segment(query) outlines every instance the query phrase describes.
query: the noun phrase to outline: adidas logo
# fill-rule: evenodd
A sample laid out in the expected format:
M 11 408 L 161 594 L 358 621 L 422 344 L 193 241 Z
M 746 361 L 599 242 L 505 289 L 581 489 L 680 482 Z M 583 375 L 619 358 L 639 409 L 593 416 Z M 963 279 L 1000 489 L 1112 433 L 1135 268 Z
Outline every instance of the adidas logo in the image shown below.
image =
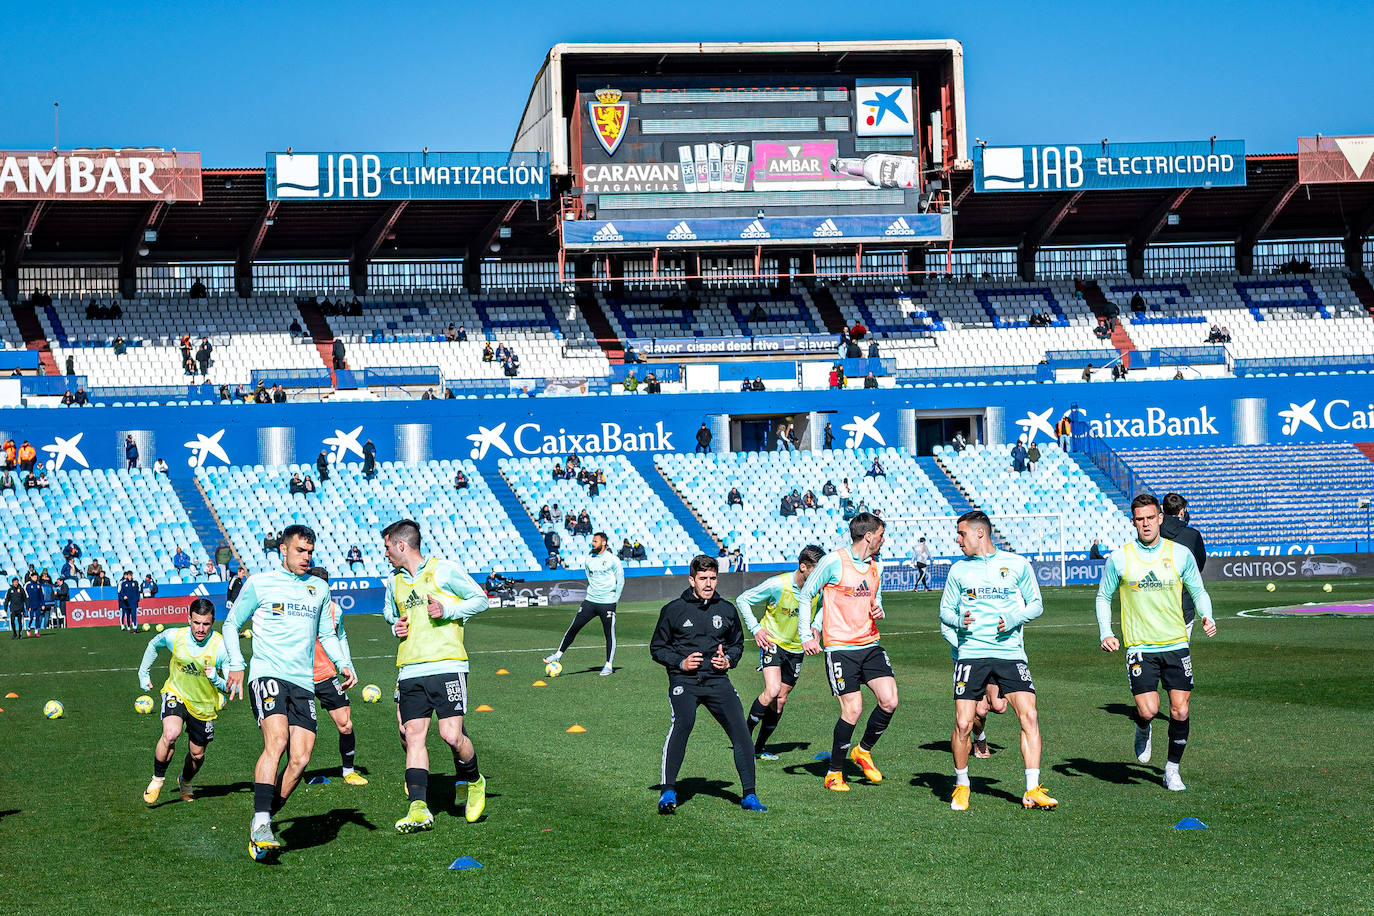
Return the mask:
M 1146 590 L 1161 589 L 1165 587 L 1164 583 L 1161 581 L 1154 571 L 1151 571 L 1143 578 L 1138 581 L 1135 586 L 1135 590 Z
M 885 236 L 894 236 L 907 237 L 916 235 L 914 231 L 903 217 L 899 217 L 885 229 Z
M 209 592 L 208 588 L 202 583 L 194 588 L 192 592 L 193 595 L 200 597 L 208 596 Z
M 762 224 L 760 220 L 756 219 L 741 232 L 740 238 L 745 239 L 758 239 L 771 238 L 771 235 Z
M 593 241 L 598 242 L 623 241 L 623 235 L 615 228 L 613 223 L 609 222 L 596 232 L 593 237 Z
M 690 620 L 685 620 L 683 623 L 684 628 L 693 626 L 693 622 Z
M 81 589 L 76 594 L 71 596 L 71 600 L 76 601 L 91 601 L 89 593 L 85 589 Z
M 834 222 L 833 219 L 827 218 L 824 222 L 813 231 L 813 237 L 820 238 L 825 238 L 842 237 L 843 233 Z
M 697 239 L 697 235 L 693 232 L 685 221 L 680 221 L 673 229 L 669 231 L 666 237 L 669 241 L 676 240 L 693 240 Z

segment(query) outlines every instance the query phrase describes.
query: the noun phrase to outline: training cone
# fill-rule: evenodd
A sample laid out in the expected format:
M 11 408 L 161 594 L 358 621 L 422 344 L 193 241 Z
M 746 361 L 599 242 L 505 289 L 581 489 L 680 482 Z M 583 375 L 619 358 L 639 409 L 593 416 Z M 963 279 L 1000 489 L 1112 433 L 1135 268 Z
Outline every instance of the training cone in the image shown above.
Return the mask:
M 532 687 L 545 687 L 549 685 L 544 680 L 540 679 L 533 682 Z
M 450 870 L 476 869 L 483 868 L 482 864 L 473 858 L 468 856 L 462 856 L 455 860 L 449 867 Z
M 496 671 L 496 675 L 509 675 L 510 673 L 507 669 L 501 668 Z
M 574 724 L 566 730 L 567 733 L 576 734 L 586 733 L 587 729 L 577 724 Z
M 485 704 L 477 706 L 475 710 L 477 712 L 487 712 L 494 711 L 492 706 Z
M 10 692 L 5 695 L 5 699 L 14 699 L 18 698 L 18 694 L 14 692 Z
M 331 779 L 326 776 L 316 776 L 309 779 L 308 784 L 311 785 L 324 785 L 331 784 Z
M 1186 817 L 1174 825 L 1173 829 L 1180 830 L 1202 830 L 1209 829 L 1207 825 L 1198 819 L 1193 817 Z

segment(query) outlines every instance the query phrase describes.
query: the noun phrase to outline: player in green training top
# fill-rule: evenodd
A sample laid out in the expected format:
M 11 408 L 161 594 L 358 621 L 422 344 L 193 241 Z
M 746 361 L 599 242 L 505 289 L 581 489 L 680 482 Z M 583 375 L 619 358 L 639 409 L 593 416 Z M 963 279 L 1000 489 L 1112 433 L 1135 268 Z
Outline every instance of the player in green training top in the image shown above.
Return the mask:
M 316 639 L 342 676 L 341 687 L 345 690 L 356 684 L 356 677 L 342 650 L 327 609 L 331 597 L 327 584 L 309 575 L 316 538 L 312 528 L 294 524 L 283 529 L 278 548 L 282 566 L 247 578 L 221 631 L 229 657 L 228 691 L 230 699 L 244 696 L 244 669 L 249 666 L 248 691 L 265 746 L 254 768 L 254 814 L 250 830 L 249 855 L 257 861 L 283 846 L 272 832 L 271 819 L 294 790 L 311 758 L 316 738 L 316 710 L 314 702 L 314 667 Z M 253 651 L 250 666 L 245 664 L 239 641 L 239 630 L 251 620 Z M 285 768 L 277 773 L 283 755 L 289 755 Z
M 558 648 L 543 660 L 546 664 L 558 662 L 571 645 L 579 631 L 594 618 L 601 618 L 606 644 L 606 661 L 600 672 L 600 676 L 610 676 L 614 670 L 614 658 L 616 646 L 615 623 L 617 604 L 623 591 L 625 581 L 622 562 L 609 547 L 607 534 L 597 531 L 593 536 L 591 554 L 584 565 L 588 581 L 588 589 L 573 622 L 565 633 Z
M 808 545 L 799 554 L 797 570 L 770 577 L 739 595 L 735 602 L 743 623 L 753 636 L 760 651 L 760 670 L 764 677 L 764 688 L 752 705 L 747 720 L 751 733 L 756 725 L 761 725 L 755 744 L 755 757 L 766 760 L 778 760 L 777 755 L 765 751 L 766 744 L 776 728 L 788 695 L 798 680 L 804 657 L 799 629 L 798 601 L 796 596 L 817 564 L 824 558 L 824 550 L 818 546 Z M 752 610 L 760 606 L 764 608 L 762 620 L 756 618 Z M 818 595 L 813 601 L 812 612 L 819 600 Z
M 1119 589 L 1121 597 L 1121 618 L 1130 687 L 1136 703 L 1135 755 L 1143 763 L 1150 761 L 1152 745 L 1151 724 L 1159 709 L 1158 685 L 1162 682 L 1169 695 L 1169 745 L 1164 776 L 1164 785 L 1173 792 L 1186 789 L 1178 771 L 1189 734 L 1189 703 L 1193 682 L 1192 664 L 1182 602 L 1183 589 L 1187 589 L 1203 622 L 1204 633 L 1211 638 L 1217 631 L 1210 600 L 1191 552 L 1161 537 L 1162 510 L 1159 502 L 1153 495 L 1141 494 L 1131 502 L 1132 521 L 1138 537 L 1111 554 L 1104 567 L 1095 605 L 1102 651 L 1114 652 L 1122 647 L 1112 630 L 1112 597 Z
M 467 676 L 469 668 L 464 639 L 466 621 L 488 607 L 488 597 L 454 561 L 422 555 L 419 525 L 406 518 L 388 526 L 382 533 L 386 557 L 396 571 L 387 581 L 383 615 L 401 641 L 397 652 L 398 681 L 396 695 L 405 751 L 405 781 L 410 805 L 407 815 L 395 823 L 396 830 L 406 834 L 432 829 L 434 820 L 426 804 L 430 763 L 426 742 L 432 716 L 437 716 L 440 736 L 451 749 L 459 780 L 467 782 L 466 821 L 477 822 L 485 807 L 486 779 L 479 772 L 475 748 L 463 725 L 468 703 Z
M 167 648 L 171 654 L 168 678 L 161 689 L 162 732 L 155 746 L 152 779 L 143 795 L 144 803 L 151 805 L 157 801 L 179 736 L 186 731 L 189 747 L 177 785 L 180 797 L 187 802 L 194 800 L 193 779 L 202 766 L 208 745 L 213 739 L 214 721 L 224 701 L 225 682 L 217 670 L 229 660 L 221 636 L 213 631 L 215 607 L 207 598 L 195 598 L 188 608 L 189 626 L 168 629 L 149 640 L 138 673 L 140 686 L 145 690 L 152 690 L 151 669 L 160 648 Z
M 951 739 L 956 781 L 951 800 L 952 810 L 968 810 L 970 793 L 968 766 L 971 733 L 977 708 L 989 684 L 995 683 L 1017 714 L 1021 729 L 1021 750 L 1025 767 L 1026 789 L 1022 799 L 1024 808 L 1053 808 L 1058 804 L 1040 784 L 1041 739 L 1034 686 L 1023 644 L 1023 625 L 1041 615 L 1043 606 L 1033 570 L 1025 558 L 998 550 L 992 541 L 992 526 L 987 514 L 974 509 L 958 518 L 956 540 L 965 557 L 950 568 L 940 605 L 942 630 L 955 648 L 954 674 L 955 726 Z

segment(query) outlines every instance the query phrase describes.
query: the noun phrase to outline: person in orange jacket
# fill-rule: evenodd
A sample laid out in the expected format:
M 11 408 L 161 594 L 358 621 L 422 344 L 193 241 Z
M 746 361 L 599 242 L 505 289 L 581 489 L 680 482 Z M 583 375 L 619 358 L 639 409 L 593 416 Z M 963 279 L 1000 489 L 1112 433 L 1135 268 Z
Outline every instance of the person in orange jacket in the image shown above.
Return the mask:
M 36 449 L 25 439 L 18 450 L 18 459 L 21 471 L 26 472 L 30 471 L 33 467 L 36 460 Z

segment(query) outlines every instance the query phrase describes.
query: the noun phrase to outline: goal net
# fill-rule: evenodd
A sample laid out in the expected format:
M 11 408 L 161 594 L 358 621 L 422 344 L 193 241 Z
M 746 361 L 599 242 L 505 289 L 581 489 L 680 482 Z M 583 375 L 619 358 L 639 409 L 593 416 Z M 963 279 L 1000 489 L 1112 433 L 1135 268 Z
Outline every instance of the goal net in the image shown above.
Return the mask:
M 943 589 L 950 566 L 964 555 L 956 543 L 957 515 L 942 516 L 886 516 L 885 543 L 882 552 L 884 563 L 884 590 L 907 591 L 925 587 Z M 1004 514 L 991 516 L 994 542 L 998 548 L 1022 555 L 1033 562 L 1041 585 L 1060 585 L 1064 583 L 1066 570 L 1065 537 L 1065 517 L 1061 514 Z M 925 539 L 930 561 L 919 561 L 921 537 Z

